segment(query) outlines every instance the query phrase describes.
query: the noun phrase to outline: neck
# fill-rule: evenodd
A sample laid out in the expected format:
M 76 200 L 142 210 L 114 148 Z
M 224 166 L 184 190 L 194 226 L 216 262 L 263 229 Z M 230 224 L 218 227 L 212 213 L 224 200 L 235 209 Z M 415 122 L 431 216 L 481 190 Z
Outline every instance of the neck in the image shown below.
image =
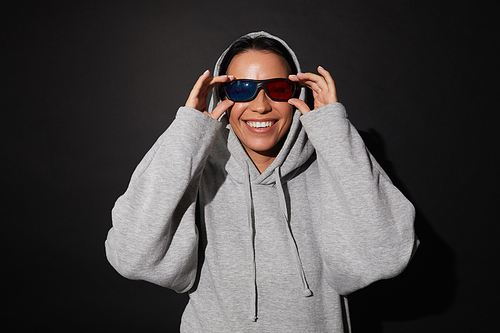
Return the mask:
M 244 145 L 243 146 L 252 161 L 261 174 L 273 163 L 284 144 L 287 134 L 280 141 L 280 142 L 274 146 L 271 150 L 267 151 L 255 151 L 251 149 Z
M 251 159 L 261 174 L 262 173 L 272 164 L 272 162 L 275 160 L 276 156 L 272 156 L 262 155 L 253 151 L 247 151 Z
M 252 161 L 259 171 L 262 174 L 273 162 L 283 146 L 284 137 L 280 142 L 269 151 L 259 152 L 261 151 L 255 151 L 249 148 L 244 145 L 244 148 Z

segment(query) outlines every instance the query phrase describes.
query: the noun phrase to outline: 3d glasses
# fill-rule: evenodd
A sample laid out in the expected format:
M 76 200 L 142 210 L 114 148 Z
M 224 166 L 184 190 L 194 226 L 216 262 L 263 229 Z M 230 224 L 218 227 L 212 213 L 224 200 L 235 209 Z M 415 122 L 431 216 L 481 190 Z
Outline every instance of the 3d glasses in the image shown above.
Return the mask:
M 274 101 L 286 101 L 295 96 L 300 89 L 297 83 L 284 78 L 274 78 L 276 79 L 260 80 L 240 79 L 225 83 L 221 87 L 222 92 L 221 97 L 225 97 L 235 102 L 247 102 L 255 99 L 260 89 L 264 89 L 265 93 Z

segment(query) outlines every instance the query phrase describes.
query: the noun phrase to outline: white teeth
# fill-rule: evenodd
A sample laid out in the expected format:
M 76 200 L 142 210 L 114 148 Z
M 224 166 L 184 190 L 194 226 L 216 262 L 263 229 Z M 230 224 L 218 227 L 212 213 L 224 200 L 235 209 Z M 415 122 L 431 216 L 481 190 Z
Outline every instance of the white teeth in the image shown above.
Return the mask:
M 273 125 L 273 123 L 272 121 L 268 121 L 266 122 L 245 122 L 250 126 L 256 128 L 264 128 L 269 127 Z

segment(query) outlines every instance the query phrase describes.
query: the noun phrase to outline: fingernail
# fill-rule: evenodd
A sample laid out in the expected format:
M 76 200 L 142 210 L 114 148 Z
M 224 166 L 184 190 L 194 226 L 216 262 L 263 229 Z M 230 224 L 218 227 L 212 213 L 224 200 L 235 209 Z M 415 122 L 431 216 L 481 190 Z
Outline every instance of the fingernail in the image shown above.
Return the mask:
M 288 103 L 291 105 L 295 106 L 293 102 L 290 100 L 288 100 Z
M 208 69 L 204 71 L 203 75 L 207 73 L 208 72 L 210 71 Z

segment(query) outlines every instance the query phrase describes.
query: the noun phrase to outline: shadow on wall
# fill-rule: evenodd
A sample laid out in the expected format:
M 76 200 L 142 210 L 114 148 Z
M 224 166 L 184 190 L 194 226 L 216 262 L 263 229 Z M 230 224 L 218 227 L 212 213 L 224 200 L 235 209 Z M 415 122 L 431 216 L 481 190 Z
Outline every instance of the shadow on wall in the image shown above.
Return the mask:
M 367 332 L 383 333 L 383 321 L 409 321 L 433 315 L 438 315 L 444 313 L 454 301 L 456 290 L 455 253 L 432 229 L 431 225 L 422 212 L 416 207 L 417 214 L 415 224 L 416 232 L 421 242 L 420 246 L 411 262 L 405 271 L 397 277 L 392 279 L 379 281 L 350 295 L 349 300 L 352 330 L 359 333 Z M 386 159 L 382 137 L 373 130 L 369 132 L 360 132 L 365 144 L 398 188 L 412 201 L 406 192 L 404 186 L 398 180 L 391 163 Z

